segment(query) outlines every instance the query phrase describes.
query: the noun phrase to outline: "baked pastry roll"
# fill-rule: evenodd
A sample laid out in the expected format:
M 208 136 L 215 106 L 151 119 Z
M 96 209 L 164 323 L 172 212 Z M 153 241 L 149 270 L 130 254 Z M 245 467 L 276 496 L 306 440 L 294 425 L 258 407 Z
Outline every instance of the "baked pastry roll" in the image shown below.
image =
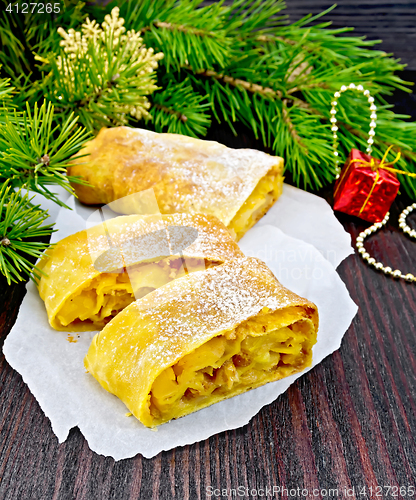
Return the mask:
M 121 216 L 67 237 L 57 243 L 40 262 L 39 266 L 47 276 L 42 276 L 38 283 L 39 294 L 44 301 L 50 324 L 54 329 L 68 331 L 100 330 L 121 310 L 133 301 L 172 280 L 185 274 L 214 266 L 243 255 L 223 224 L 213 216 L 203 215 L 174 214 L 174 215 Z
M 101 130 L 96 138 L 89 142 L 81 152 L 85 157 L 74 159 L 68 171 L 68 175 L 83 177 L 91 186 L 73 184 L 79 200 L 86 204 L 105 204 L 121 199 L 114 210 L 124 214 L 140 213 L 131 198 L 125 200 L 121 198 L 153 187 L 162 214 L 181 213 L 204 213 L 216 216 L 232 231 L 237 240 L 264 215 L 281 194 L 283 183 L 283 159 L 250 149 L 232 149 L 216 142 L 206 141 L 175 134 L 161 134 L 141 129 L 118 127 Z
M 318 312 L 314 304 L 283 287 L 263 262 L 253 258 L 243 258 L 226 262 L 220 266 L 188 275 L 172 282 L 131 304 L 119 314 L 93 339 L 84 361 L 85 367 L 107 391 L 118 396 L 144 425 L 151 427 L 188 414 L 217 402 L 300 371 L 312 363 L 312 347 L 317 340 Z

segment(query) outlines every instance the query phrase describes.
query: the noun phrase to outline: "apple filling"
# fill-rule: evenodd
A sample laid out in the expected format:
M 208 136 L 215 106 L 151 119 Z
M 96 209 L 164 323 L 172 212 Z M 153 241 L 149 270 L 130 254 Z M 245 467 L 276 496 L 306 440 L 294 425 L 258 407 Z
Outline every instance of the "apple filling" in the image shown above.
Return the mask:
M 65 301 L 56 316 L 59 326 L 67 330 L 79 331 L 92 330 L 100 330 L 117 314 L 135 300 L 140 298 L 171 281 L 191 272 L 209 268 L 220 263 L 203 259 L 176 258 L 167 259 L 154 263 L 145 263 L 132 266 L 121 273 L 102 273 L 88 282 Z
M 282 192 L 283 177 L 278 171 L 272 169 L 266 176 L 261 179 L 251 194 L 240 208 L 228 226 L 228 228 L 237 241 L 261 218 L 280 196 Z
M 149 396 L 149 405 L 145 425 L 154 426 L 168 421 L 263 384 L 286 377 L 302 370 L 311 364 L 312 356 L 312 347 L 316 341 L 316 333 L 312 321 L 308 319 L 301 319 L 287 326 L 275 328 L 281 321 L 274 321 L 266 325 L 262 316 L 248 321 L 240 325 L 234 330 L 215 337 L 178 361 L 172 366 L 164 370 L 154 381 Z

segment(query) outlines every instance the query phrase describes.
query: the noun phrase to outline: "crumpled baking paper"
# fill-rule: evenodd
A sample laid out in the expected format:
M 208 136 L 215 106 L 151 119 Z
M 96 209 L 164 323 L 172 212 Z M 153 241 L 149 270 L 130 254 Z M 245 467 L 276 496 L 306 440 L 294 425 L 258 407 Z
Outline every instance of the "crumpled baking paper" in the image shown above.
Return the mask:
M 335 268 L 349 255 L 353 253 L 350 234 L 346 232 L 334 215 L 332 209 L 324 199 L 290 185 L 284 184 L 283 194 L 269 211 L 255 226 L 260 226 L 269 224 L 277 227 L 290 236 L 297 238 L 314 245 Z
M 51 422 L 52 428 L 61 443 L 66 439 L 71 428 L 78 426 L 93 451 L 119 460 L 140 454 L 149 459 L 161 451 L 203 440 L 217 433 L 245 425 L 263 406 L 272 402 L 306 371 L 266 385 L 158 427 L 157 431 L 148 429 L 133 417 L 126 417 L 128 410 L 118 398 L 106 392 L 91 375 L 87 374 L 83 365 L 83 360 L 95 331 L 71 335 L 76 342 L 70 342 L 68 333 L 55 331 L 49 325 L 45 309 L 34 284 L 30 282 L 15 325 L 5 341 L 4 350 L 7 361 L 20 373 Z M 262 221 L 249 231 L 239 244 L 246 255 L 261 258 L 285 286 L 314 302 L 318 307 L 320 318 L 318 341 L 313 350 L 313 367 L 337 349 L 357 310 L 334 266 L 352 252 L 349 239 L 327 203 L 315 196 L 285 185 L 283 195 Z M 79 205 L 72 197 L 67 203 L 77 208 L 73 212 L 49 205 L 52 220 L 56 219 L 59 232 L 53 235 L 54 242 L 85 227 L 85 220 L 94 210 Z M 37 196 L 36 202 L 42 202 L 41 197 Z
M 279 228 L 285 233 L 315 246 L 328 261 L 336 268 L 348 256 L 354 252 L 351 246 L 351 238 L 336 218 L 330 205 L 322 198 L 292 186 L 284 184 L 283 193 L 274 205 L 262 219 L 254 226 L 271 225 Z M 86 221 L 96 209 L 82 205 L 62 188 L 58 186 L 54 190 L 65 203 L 70 207 L 72 211 L 61 209 L 54 203 L 37 194 L 34 201 L 49 211 L 51 218 L 50 222 L 55 222 L 59 216 L 58 226 L 59 232 L 53 234 L 50 242 L 55 242 L 77 231 L 86 229 Z

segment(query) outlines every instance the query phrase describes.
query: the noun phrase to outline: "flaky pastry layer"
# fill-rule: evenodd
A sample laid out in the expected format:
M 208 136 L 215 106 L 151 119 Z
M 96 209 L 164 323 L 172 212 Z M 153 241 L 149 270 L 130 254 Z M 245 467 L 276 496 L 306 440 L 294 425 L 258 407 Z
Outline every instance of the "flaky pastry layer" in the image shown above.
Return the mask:
M 144 425 L 151 427 L 185 415 L 269 382 L 285 377 L 302 370 L 312 363 L 312 346 L 316 343 L 318 324 L 318 313 L 315 305 L 284 288 L 261 261 L 251 258 L 231 260 L 207 271 L 193 273 L 170 283 L 128 306 L 94 337 L 84 362 L 86 368 L 106 390 L 118 396 Z
M 283 182 L 283 159 L 250 149 L 233 149 L 212 141 L 206 141 L 175 134 L 160 134 L 146 130 L 122 127 L 101 130 L 97 137 L 88 143 L 81 152 L 85 156 L 73 160 L 67 174 L 81 177 L 89 182 L 91 186 L 77 184 L 73 186 L 80 200 L 87 204 L 107 204 L 118 200 L 115 210 L 121 213 L 138 213 L 140 202 L 128 196 L 152 188 L 155 194 L 161 213 L 204 213 L 216 216 L 240 238 L 272 205 L 281 194 Z
M 142 216 L 136 215 L 117 217 L 85 231 L 78 232 L 58 242 L 41 261 L 39 266 L 47 276 L 42 276 L 38 283 L 39 294 L 44 301 L 51 326 L 58 330 L 72 331 L 101 330 L 112 318 L 133 301 L 185 274 L 205 269 L 243 255 L 223 224 L 214 217 L 203 215 L 176 214 L 159 216 Z

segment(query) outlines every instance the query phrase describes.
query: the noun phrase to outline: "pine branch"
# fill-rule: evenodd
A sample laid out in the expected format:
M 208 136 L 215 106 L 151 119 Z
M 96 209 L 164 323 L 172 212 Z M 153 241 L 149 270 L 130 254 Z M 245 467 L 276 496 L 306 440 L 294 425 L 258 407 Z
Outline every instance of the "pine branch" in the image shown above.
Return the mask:
M 192 27 L 190 27 L 180 24 L 176 24 L 165 22 L 157 21 L 153 23 L 156 28 L 165 29 L 172 31 L 180 31 L 186 34 L 190 35 L 194 35 L 202 37 L 207 37 L 214 38 L 214 33 L 204 30 Z M 146 26 L 139 31 L 142 33 L 151 30 L 151 26 Z
M 54 109 L 51 103 L 44 102 L 39 110 L 36 103 L 32 112 L 29 105 L 19 121 L 15 115 L 14 121 L 7 117 L 4 125 L 0 126 L 0 182 L 9 179 L 13 187 L 23 188 L 39 193 L 61 205 L 65 206 L 54 193 L 47 188 L 48 185 L 60 185 L 69 192 L 73 193 L 71 182 L 78 183 L 82 182 L 78 178 L 66 176 L 66 170 L 71 156 L 77 153 L 85 142 L 90 138 L 88 133 L 83 129 L 76 127 L 77 118 L 74 118 L 72 114 L 61 124 L 54 124 Z
M 256 137 L 261 136 L 265 145 L 274 144 L 275 153 L 279 154 L 278 137 L 283 137 L 291 143 L 291 149 L 299 161 L 294 161 L 287 147 L 280 152 L 286 159 L 286 163 L 296 181 L 306 187 L 315 188 L 334 180 L 335 174 L 331 146 L 332 141 L 329 123 L 329 108 L 333 93 L 343 84 L 353 81 L 370 89 L 381 105 L 384 95 L 389 94 L 393 88 L 407 88 L 404 82 L 392 73 L 403 67 L 380 51 L 366 50 L 375 42 L 364 42 L 356 37 L 340 38 L 339 33 L 347 30 L 328 30 L 326 25 L 306 27 L 306 20 L 301 20 L 298 24 L 276 28 L 267 35 L 255 33 L 247 36 L 250 42 L 243 55 L 232 56 L 223 71 L 200 67 L 196 70 L 188 65 L 186 69 L 193 72 L 192 79 L 194 87 L 201 93 L 209 96 L 213 114 L 218 121 L 225 120 L 233 130 L 235 121 L 242 121 L 252 129 Z M 361 113 L 353 113 L 352 120 L 359 127 L 368 126 L 366 102 L 357 108 Z M 286 131 L 286 135 L 277 134 L 265 109 L 275 111 Z M 293 121 L 292 117 L 305 113 L 306 117 L 305 123 L 313 125 L 309 130 L 301 131 L 305 125 L 299 120 Z M 405 179 L 404 184 L 408 192 L 413 192 L 412 181 Z M 409 133 L 414 130 L 413 126 L 400 123 Z M 307 137 L 312 137 L 311 149 L 305 145 Z M 390 134 L 389 143 L 396 144 L 398 139 Z M 404 142 L 408 148 L 413 139 L 408 137 Z M 398 118 L 393 115 L 389 119 L 398 124 Z M 346 146 L 353 141 L 342 139 Z M 266 36 L 268 45 L 265 50 L 264 43 Z M 266 114 L 260 117 L 259 109 Z M 277 100 L 283 101 L 279 106 Z M 239 40 L 243 38 L 239 32 Z
M 0 125 L 4 123 L 9 113 L 13 106 L 12 103 L 12 95 L 14 88 L 10 84 L 10 79 L 0 79 Z
M 49 15 L 40 16 L 36 13 L 27 14 L 26 21 L 25 33 L 35 58 L 48 59 L 52 53 L 57 54 L 59 51 L 59 45 L 62 39 L 57 32 L 57 27 L 64 26 L 67 31 L 75 28 L 85 21 L 88 14 L 86 11 L 84 2 L 77 0 L 65 0 L 60 2 L 59 11 Z
M 224 26 L 223 12 L 228 11 L 230 7 L 224 7 L 222 2 L 215 2 L 210 5 L 200 7 L 201 1 L 180 0 L 176 2 L 151 2 L 146 0 L 137 3 L 131 8 L 122 6 L 122 14 L 129 25 L 143 33 L 145 44 L 163 52 L 165 56 L 162 64 L 166 67 L 166 71 L 174 70 L 179 71 L 180 67 L 188 64 L 195 69 L 201 66 L 211 68 L 215 65 L 224 66 L 232 46 L 232 39 L 228 37 Z
M 5 8 L 3 0 L 1 3 L 3 8 L 0 13 L 0 38 L 2 50 L 0 50 L 0 63 L 3 67 L 3 73 L 5 72 L 12 80 L 21 74 L 28 74 L 31 69 L 30 63 L 32 59 L 32 54 L 27 44 L 24 32 L 24 21 L 21 16 L 15 15 L 8 13 Z
M 268 87 L 264 87 L 261 85 L 227 75 L 212 70 L 204 69 L 195 70 L 195 74 L 203 77 L 214 78 L 235 87 L 241 87 L 253 93 L 258 93 L 264 95 L 276 96 L 277 97 L 282 98 L 282 93 L 278 90 L 276 91 Z M 184 70 L 185 69 L 193 70 L 190 66 L 184 66 Z
M 29 276 L 38 280 L 43 272 L 32 263 L 41 256 L 43 252 L 49 245 L 45 243 L 31 240 L 51 235 L 53 231 L 53 224 L 42 225 L 50 215 L 39 207 L 32 205 L 28 194 L 23 194 L 21 190 L 14 192 L 11 185 L 6 181 L 0 189 L 0 271 L 6 278 L 9 285 L 13 282 L 23 281 Z
M 120 6 L 120 14 L 125 20 L 127 25 L 136 30 L 141 30 L 157 20 L 163 21 L 167 21 L 172 11 L 178 4 L 178 0 L 142 0 L 138 2 L 121 2 L 118 0 L 113 0 L 106 6 L 106 11 L 109 12 L 115 6 Z M 98 10 L 94 12 L 94 16 L 98 21 L 100 13 Z M 183 16 L 186 17 L 185 11 Z
M 177 118 L 183 122 L 187 122 L 188 118 L 183 112 L 179 111 L 161 104 L 155 103 L 153 105 L 154 109 L 171 115 L 175 115 Z
M 2 49 L 0 53 L 0 62 L 3 66 L 2 76 L 11 77 L 11 83 L 17 89 L 13 100 L 18 107 L 25 108 L 27 101 L 32 105 L 44 96 L 40 86 L 42 76 L 39 61 L 45 62 L 46 58 L 50 57 L 59 50 L 60 37 L 56 30 L 57 26 L 63 25 L 69 28 L 76 26 L 88 15 L 82 12 L 85 4 L 77 0 L 64 0 L 59 2 L 59 13 L 41 14 L 30 12 L 34 4 L 28 4 L 28 13 L 17 12 L 18 6 L 5 0 L 0 0 L 4 6 L 0 13 L 0 37 Z M 12 12 L 5 10 L 13 4 Z
M 329 11 L 288 24 L 284 15 L 284 2 L 273 0 L 236 0 L 206 5 L 199 0 L 114 0 L 107 6 L 65 1 L 67 8 L 60 18 L 66 31 L 84 20 L 87 13 L 101 22 L 117 5 L 128 29 L 141 30 L 146 45 L 166 52 L 159 69 L 159 90 L 152 95 L 153 107 L 148 110 L 147 95 L 155 89 L 154 74 L 149 78 L 150 88 L 134 74 L 114 67 L 125 57 L 116 54 L 113 47 L 106 47 L 114 66 L 93 50 L 87 53 L 84 61 L 77 59 L 74 67 L 74 53 L 60 53 L 58 33 L 48 24 L 38 25 L 31 19 L 24 19 L 22 48 L 18 38 L 13 40 L 12 25 L 5 31 L 10 46 L 5 57 L 5 72 L 14 61 L 27 69 L 19 74 L 14 74 L 11 82 L 19 91 L 12 99 L 19 109 L 27 99 L 36 102 L 43 93 L 56 105 L 59 120 L 63 120 L 72 111 L 89 130 L 132 122 L 131 110 L 136 102 L 142 107 L 135 117 L 154 117 L 144 124 L 159 131 L 166 131 L 204 137 L 211 119 L 227 123 L 235 133 L 235 122 L 243 122 L 268 146 L 285 157 L 288 171 L 301 186 L 315 188 L 334 180 L 335 172 L 331 153 L 332 137 L 329 121 L 329 109 L 333 94 L 341 85 L 353 82 L 369 89 L 377 101 L 379 121 L 374 149 L 377 153 L 391 143 L 400 148 L 409 165 L 399 167 L 414 170 L 416 143 L 414 125 L 391 113 L 384 98 L 397 88 L 409 91 L 408 85 L 394 74 L 404 68 L 399 62 L 374 48 L 377 42 L 346 35 L 350 28 L 332 29 L 330 23 L 310 24 Z M 340 149 L 346 153 L 351 146 L 360 147 L 365 143 L 368 126 L 366 103 L 359 99 L 347 100 L 339 105 L 339 116 L 343 124 L 340 129 Z M 29 48 L 44 73 L 43 80 L 35 80 L 31 60 L 25 47 Z M 402 181 L 405 188 L 412 195 L 416 183 L 406 178 Z M 125 58 L 125 66 L 129 69 L 133 60 Z
M 166 77 L 161 80 L 163 90 L 154 93 L 152 97 L 153 103 L 150 113 L 153 119 L 152 122 L 154 129 L 158 132 L 179 133 L 196 137 L 205 135 L 211 123 L 210 116 L 208 112 L 210 105 L 207 101 L 206 97 L 201 95 L 193 90 L 190 79 L 186 79 L 179 83 Z
M 56 105 L 58 112 L 64 117 L 67 113 L 72 112 L 79 117 L 80 122 L 90 131 L 96 131 L 102 127 L 127 124 L 130 116 L 138 119 L 148 116 L 149 102 L 146 97 L 156 89 L 154 71 L 163 54 L 154 54 L 153 49 L 145 49 L 142 45 L 142 40 L 134 30 L 126 32 L 123 19 L 118 17 L 118 9 L 114 8 L 111 15 L 107 16 L 101 27 L 87 19 L 83 26 L 83 34 L 76 35 L 74 30 L 67 33 L 62 29 L 58 30 L 63 38 L 61 45 L 65 48 L 56 59 L 49 60 L 51 71 L 42 85 L 47 98 Z
M 285 24 L 288 16 L 280 15 L 286 6 L 283 0 L 235 0 L 224 13 L 225 23 L 225 27 L 230 34 L 238 39 L 258 37 L 264 36 L 268 33 L 272 33 Z
M 288 101 L 287 99 L 283 99 L 282 116 L 283 121 L 284 121 L 288 128 L 289 132 L 293 139 L 304 152 L 306 155 L 308 152 L 306 147 L 303 143 L 302 140 L 298 134 L 294 125 L 290 117 L 290 114 L 288 108 Z

